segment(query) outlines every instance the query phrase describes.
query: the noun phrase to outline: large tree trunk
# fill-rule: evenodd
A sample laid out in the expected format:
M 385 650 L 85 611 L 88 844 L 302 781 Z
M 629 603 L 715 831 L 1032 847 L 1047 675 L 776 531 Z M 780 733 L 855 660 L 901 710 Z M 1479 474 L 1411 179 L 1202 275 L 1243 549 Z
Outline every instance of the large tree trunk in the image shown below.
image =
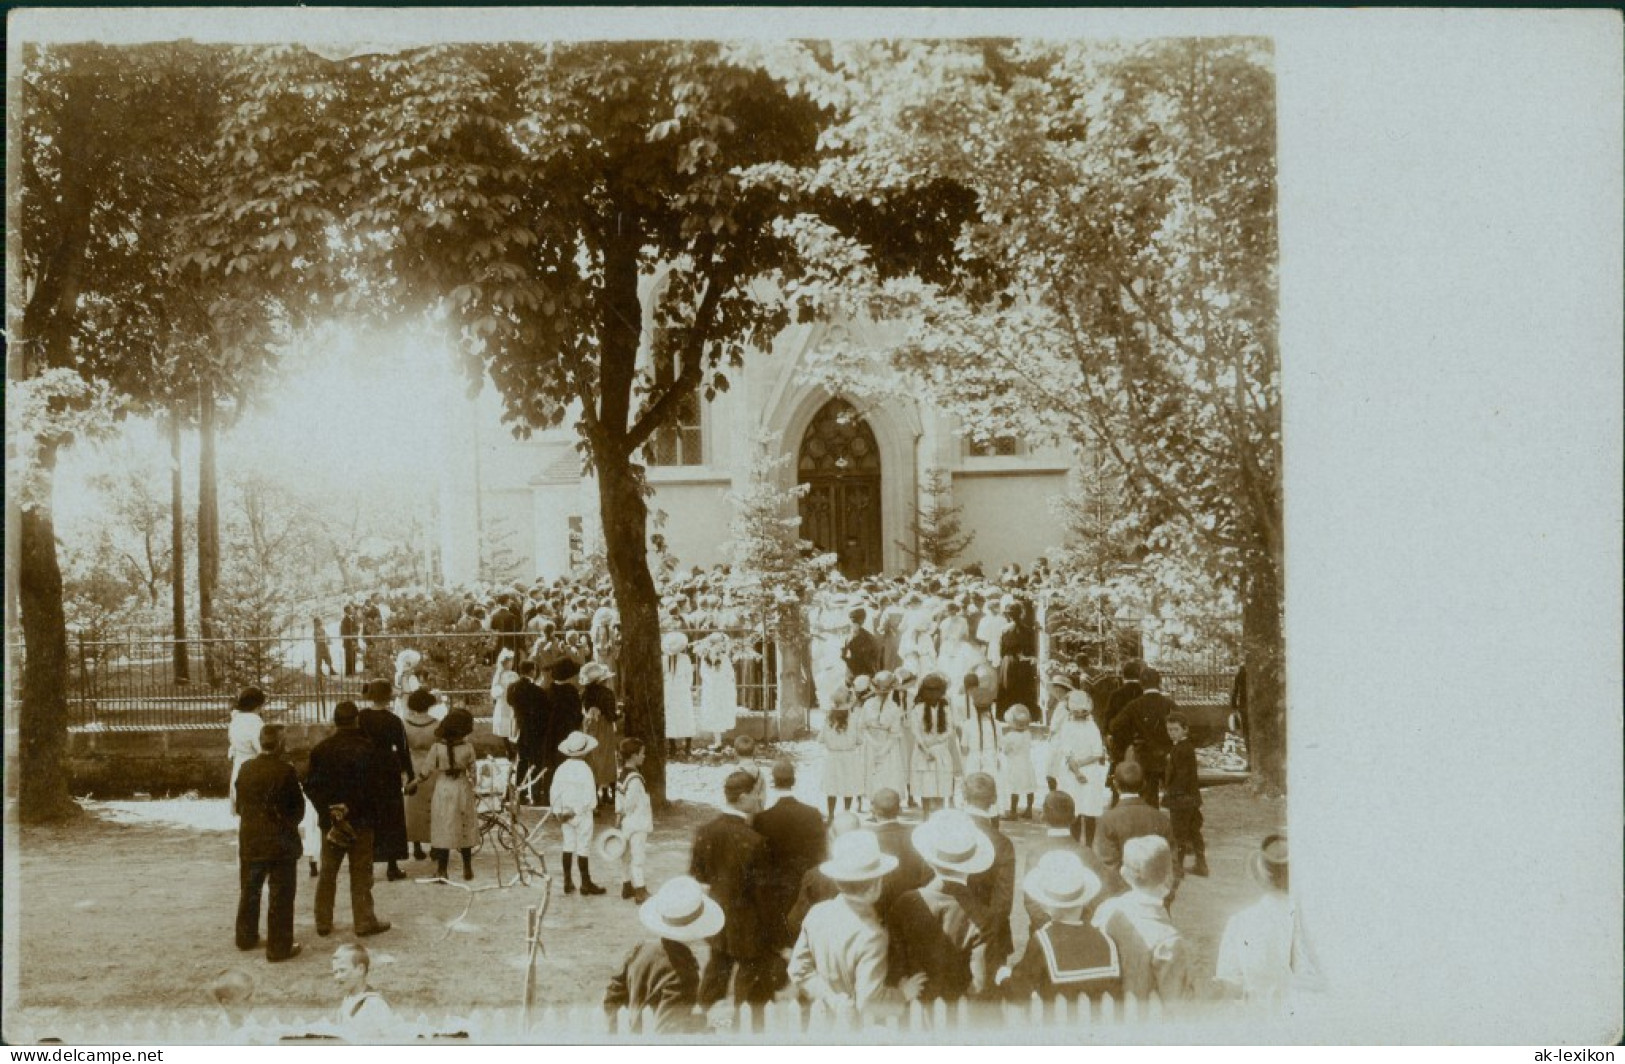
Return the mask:
M 1246 671 L 1249 748 L 1255 776 L 1268 787 L 1285 794 L 1287 783 L 1287 720 L 1284 679 L 1284 636 L 1280 574 L 1271 555 L 1259 552 L 1249 565 L 1243 599 L 1243 658 Z
M 173 682 L 178 685 L 189 684 L 189 658 L 186 640 L 186 581 L 184 525 L 185 521 L 180 418 L 172 415 L 169 421 L 171 529 L 171 544 L 172 648 L 172 670 Z
M 197 557 L 198 567 L 199 621 L 203 645 L 206 683 L 212 688 L 221 683 L 219 656 L 215 646 L 214 601 L 219 571 L 219 516 L 216 456 L 216 410 L 212 384 L 205 382 L 200 386 L 200 452 L 197 529 L 198 541 Z
M 78 812 L 69 791 L 66 767 L 67 737 L 67 646 L 61 570 L 58 563 L 52 506 L 55 447 L 47 444 L 41 446 L 40 460 L 46 484 L 34 508 L 22 510 L 19 522 L 19 604 L 26 648 L 19 733 L 19 816 L 25 823 L 62 820 Z
M 777 654 L 777 706 L 781 739 L 793 739 L 800 730 L 807 726 L 810 712 L 816 706 L 816 694 L 813 674 L 811 633 L 804 610 L 799 624 L 784 626 L 776 640 Z
M 625 705 L 624 734 L 644 741 L 647 755 L 642 771 L 655 809 L 666 807 L 664 695 L 657 592 L 648 568 L 646 540 L 648 512 L 640 481 L 627 459 L 600 455 L 597 472 L 607 559 L 621 621 L 622 636 L 619 685 Z

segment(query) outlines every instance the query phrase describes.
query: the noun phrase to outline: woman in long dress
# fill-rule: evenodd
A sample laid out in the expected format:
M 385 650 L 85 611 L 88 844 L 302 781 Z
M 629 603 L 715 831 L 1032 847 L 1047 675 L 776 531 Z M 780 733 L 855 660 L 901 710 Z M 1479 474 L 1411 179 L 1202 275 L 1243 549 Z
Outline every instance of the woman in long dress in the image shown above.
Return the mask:
M 865 757 L 865 788 L 871 794 L 882 788 L 890 788 L 902 796 L 908 791 L 903 749 L 904 724 L 900 707 L 871 686 L 866 692 L 859 717 Z
M 429 711 L 437 704 L 434 695 L 421 687 L 406 699 L 406 714 L 403 723 L 416 779 L 427 776 L 430 752 L 436 741 L 437 720 Z M 424 845 L 431 843 L 431 811 L 435 780 L 432 775 L 406 799 L 406 832 L 415 860 L 425 859 Z
M 909 741 L 914 747 L 911 773 L 913 792 L 920 802 L 925 816 L 942 807 L 954 793 L 956 782 L 963 774 L 963 763 L 947 696 L 947 683 L 944 677 L 934 673 L 921 680 L 909 718 Z
M 1017 705 L 1030 707 L 1038 705 L 1037 635 L 1024 604 L 1019 601 L 1012 604 L 1006 614 L 1009 625 L 1001 635 L 1000 649 L 1002 674 L 997 704 L 1001 722 L 1010 707 Z
M 267 702 L 264 692 L 256 687 L 247 687 L 240 692 L 232 709 L 228 726 L 228 757 L 230 764 L 228 787 L 228 800 L 234 814 L 236 778 L 243 764 L 261 754 L 260 733 L 265 723 L 258 710 Z
M 1067 698 L 1068 716 L 1051 739 L 1046 774 L 1055 780 L 1058 789 L 1072 796 L 1078 816 L 1081 820 L 1082 836 L 1085 846 L 1092 846 L 1097 819 L 1104 813 L 1108 797 L 1107 779 L 1108 767 L 1106 750 L 1093 716 L 1090 696 L 1084 691 L 1073 691 Z
M 688 638 L 683 632 L 669 632 L 661 638 L 664 658 L 664 688 L 666 737 L 668 742 L 668 757 L 675 757 L 679 740 L 685 754 L 692 754 L 692 741 L 696 731 L 695 709 L 693 698 L 693 664 L 687 652 Z
M 719 632 L 706 637 L 700 644 L 700 703 L 698 711 L 698 730 L 714 733 L 714 748 L 721 748 L 724 734 L 736 727 L 738 703 L 737 688 L 729 637 Z
M 492 709 L 492 734 L 502 740 L 508 757 L 513 756 L 518 735 L 517 723 L 506 696 L 508 689 L 518 680 L 518 674 L 513 668 L 515 654 L 511 648 L 503 648 L 499 653 L 492 679 L 490 690 L 493 702 Z

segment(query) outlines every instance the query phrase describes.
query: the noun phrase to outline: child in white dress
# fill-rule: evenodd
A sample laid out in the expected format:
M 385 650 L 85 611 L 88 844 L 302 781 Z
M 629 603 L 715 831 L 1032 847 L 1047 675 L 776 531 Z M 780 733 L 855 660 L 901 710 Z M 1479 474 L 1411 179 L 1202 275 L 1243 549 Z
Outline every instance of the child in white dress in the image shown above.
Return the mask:
M 833 704 L 827 715 L 820 739 L 825 751 L 823 766 L 823 787 L 830 819 L 834 817 L 837 799 L 841 799 L 843 809 L 850 810 L 855 799 L 860 799 L 865 789 L 864 754 L 861 737 L 851 718 L 852 693 L 842 687 L 835 692 Z
M 693 664 L 687 652 L 688 638 L 683 632 L 669 632 L 663 635 L 665 732 L 668 748 L 668 757 L 676 757 L 677 741 L 681 741 L 684 754 L 692 754 L 692 741 L 696 731 L 696 718 L 693 694 Z
M 1006 714 L 1006 727 L 999 743 L 1001 758 L 1001 781 L 1009 797 L 1011 819 L 1017 818 L 1019 798 L 1025 796 L 1025 818 L 1032 819 L 1036 778 L 1032 757 L 1032 737 L 1028 729 L 1031 722 L 1031 713 L 1025 706 L 1013 705 Z

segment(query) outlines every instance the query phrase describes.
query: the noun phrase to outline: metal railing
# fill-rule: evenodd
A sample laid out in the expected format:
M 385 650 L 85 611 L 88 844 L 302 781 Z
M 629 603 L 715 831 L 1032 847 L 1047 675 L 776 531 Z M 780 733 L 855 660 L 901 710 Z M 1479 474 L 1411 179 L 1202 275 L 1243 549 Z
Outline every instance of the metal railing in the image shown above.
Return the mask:
M 333 708 L 343 700 L 361 700 L 365 682 L 376 678 L 393 679 L 396 654 L 410 648 L 423 656 L 416 673 L 422 682 L 481 719 L 491 716 L 491 685 L 496 654 L 503 646 L 513 646 L 526 656 L 536 648 L 536 633 L 378 632 L 352 640 L 335 637 L 320 643 L 311 635 L 231 635 L 208 639 L 190 636 L 184 640 L 185 676 L 177 675 L 177 640 L 144 635 L 92 638 L 69 633 L 67 699 L 70 730 L 85 731 L 224 728 L 232 701 L 242 686 L 258 686 L 268 694 L 267 714 L 282 723 L 320 723 L 330 720 Z M 751 711 L 770 712 L 776 707 L 776 684 L 769 657 L 763 662 L 761 629 L 729 629 L 738 705 Z M 12 667 L 20 674 L 25 648 L 18 642 L 10 646 Z M 692 646 L 714 630 L 687 631 Z M 8 684 L 8 698 L 20 699 L 20 685 Z M 697 661 L 694 673 L 698 700 L 701 671 Z

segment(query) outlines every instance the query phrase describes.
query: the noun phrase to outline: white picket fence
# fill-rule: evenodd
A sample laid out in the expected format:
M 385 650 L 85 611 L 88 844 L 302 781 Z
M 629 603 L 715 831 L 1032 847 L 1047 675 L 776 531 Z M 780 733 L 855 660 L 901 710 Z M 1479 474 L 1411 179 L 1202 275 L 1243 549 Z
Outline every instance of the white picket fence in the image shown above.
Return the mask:
M 485 1044 L 724 1041 L 796 1042 L 997 1041 L 1058 1041 L 1115 1044 L 1165 1040 L 1175 1030 L 1196 1030 L 1217 1019 L 1238 1020 L 1234 1002 L 1181 1002 L 1165 1006 L 1162 1000 L 1059 998 L 1047 1003 L 1035 996 L 1027 1006 L 935 1002 L 927 1008 L 917 1003 L 880 1025 L 860 1025 L 854 1017 L 784 1001 L 765 1005 L 758 1032 L 749 1005 L 731 1014 L 732 1022 L 700 1035 L 656 1034 L 652 1011 L 638 1018 L 623 1008 L 612 1018 L 602 1009 L 586 1005 L 538 1010 L 526 1021 L 519 1009 L 477 1009 L 461 1015 L 404 1015 L 397 1009 L 394 1027 L 356 1040 L 396 1044 L 452 1041 Z M 256 1010 L 235 1021 L 219 1011 L 179 1010 L 157 1014 L 121 1014 L 99 1011 L 20 1008 L 7 1017 L 5 1034 L 12 1045 L 58 1042 L 70 1045 L 260 1045 L 343 1039 L 329 1011 Z

